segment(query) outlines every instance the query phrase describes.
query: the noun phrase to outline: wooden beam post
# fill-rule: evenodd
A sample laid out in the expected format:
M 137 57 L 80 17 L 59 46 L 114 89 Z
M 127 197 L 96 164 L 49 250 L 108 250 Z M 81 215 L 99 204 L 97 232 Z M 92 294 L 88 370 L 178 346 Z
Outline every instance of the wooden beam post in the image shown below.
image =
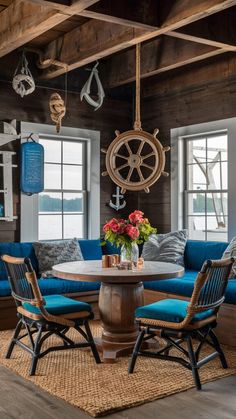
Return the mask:
M 51 3 L 46 1 L 36 2 L 38 1 L 33 2 L 28 0 L 14 0 L 7 8 L 0 13 L 0 57 L 1 57 L 20 47 L 60 23 L 69 18 L 71 14 L 76 14 L 83 10 L 87 7 L 99 0 L 75 0 L 71 6 L 63 6 L 64 9 L 59 11 L 51 8 L 47 3 Z
M 92 20 L 64 35 L 58 39 L 50 43 L 45 50 L 45 59 L 51 58 L 67 63 L 69 71 L 87 64 L 127 48 L 133 45 L 146 40 L 151 39 L 181 27 L 204 17 L 215 13 L 236 4 L 236 0 L 198 0 L 197 2 L 190 0 L 176 0 L 175 2 L 168 0 L 164 2 L 159 2 L 160 27 L 152 30 L 147 30 L 132 28 L 128 28 L 124 25 L 115 25 L 109 22 L 104 22 L 97 20 Z M 44 71 L 42 77 L 46 79 L 57 77 L 66 71 L 62 68 L 51 68 Z

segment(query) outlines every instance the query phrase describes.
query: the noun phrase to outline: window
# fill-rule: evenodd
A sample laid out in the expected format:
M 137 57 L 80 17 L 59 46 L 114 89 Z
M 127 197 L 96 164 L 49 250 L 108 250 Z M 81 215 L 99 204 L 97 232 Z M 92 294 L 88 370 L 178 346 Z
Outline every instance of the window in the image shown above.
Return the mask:
M 185 165 L 186 171 L 184 190 L 185 227 L 189 230 L 189 238 L 199 240 L 227 241 L 228 235 L 228 155 L 227 151 L 228 147 L 228 143 L 227 132 L 220 132 L 222 133 L 187 137 L 184 138 Z
M 83 238 L 87 236 L 87 216 L 86 212 L 87 204 L 87 184 L 86 175 L 87 171 L 86 164 L 87 145 L 85 141 L 81 140 L 74 140 L 45 137 L 40 137 L 39 142 L 43 145 L 45 153 L 44 180 L 44 191 L 39 194 L 38 205 L 38 240 L 57 239 L 64 239 L 76 237 Z

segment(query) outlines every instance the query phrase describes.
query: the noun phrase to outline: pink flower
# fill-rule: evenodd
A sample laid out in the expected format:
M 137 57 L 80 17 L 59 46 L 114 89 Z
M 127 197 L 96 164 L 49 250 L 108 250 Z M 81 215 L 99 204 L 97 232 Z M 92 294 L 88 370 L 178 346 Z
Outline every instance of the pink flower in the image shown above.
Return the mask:
M 103 230 L 105 233 L 109 231 L 110 230 L 110 226 L 109 223 L 107 223 L 103 226 Z
M 136 210 L 134 212 L 129 215 L 129 221 L 133 224 L 139 223 L 142 222 L 144 213 L 142 211 Z
M 136 240 L 139 236 L 139 232 L 138 228 L 133 226 L 130 224 L 129 223 L 126 227 L 125 231 L 127 235 L 132 239 L 130 240 Z

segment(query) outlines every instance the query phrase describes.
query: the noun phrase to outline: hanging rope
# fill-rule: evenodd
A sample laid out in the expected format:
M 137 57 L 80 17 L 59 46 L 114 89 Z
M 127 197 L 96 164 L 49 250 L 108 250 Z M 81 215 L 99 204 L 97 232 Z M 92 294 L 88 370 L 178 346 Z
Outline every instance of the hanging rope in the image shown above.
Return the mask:
M 57 93 L 53 93 L 50 98 L 49 105 L 51 114 L 51 118 L 54 123 L 55 121 L 57 133 L 59 133 L 61 128 L 61 123 L 62 119 L 65 115 L 66 111 L 65 103 L 64 102 L 60 95 Z
M 134 130 L 142 130 L 141 125 L 140 106 L 140 47 L 141 47 L 140 43 L 136 45 L 136 98 L 135 115 Z

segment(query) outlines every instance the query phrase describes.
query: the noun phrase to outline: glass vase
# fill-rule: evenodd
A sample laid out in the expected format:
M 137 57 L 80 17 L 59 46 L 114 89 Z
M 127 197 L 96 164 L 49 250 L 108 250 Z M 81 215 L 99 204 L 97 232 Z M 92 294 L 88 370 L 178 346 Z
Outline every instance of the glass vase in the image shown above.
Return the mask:
M 138 268 L 139 249 L 137 243 L 132 243 L 129 245 L 122 245 L 121 250 L 121 255 L 120 253 L 121 260 L 121 264 L 126 265 L 127 267 L 127 269 L 131 269 L 135 272 Z

